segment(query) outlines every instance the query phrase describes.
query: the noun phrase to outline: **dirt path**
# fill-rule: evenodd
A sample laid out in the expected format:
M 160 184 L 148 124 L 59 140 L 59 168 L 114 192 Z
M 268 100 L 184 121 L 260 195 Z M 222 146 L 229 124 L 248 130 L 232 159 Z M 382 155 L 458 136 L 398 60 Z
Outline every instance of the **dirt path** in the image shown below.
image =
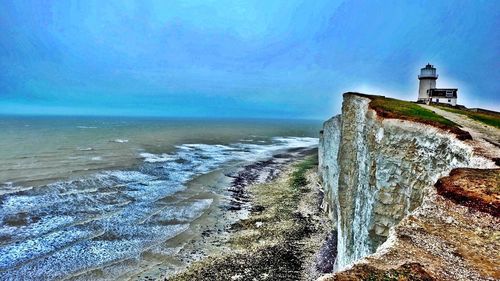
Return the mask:
M 466 142 L 470 144 L 474 149 L 475 152 L 480 155 L 491 159 L 500 157 L 500 130 L 494 127 L 489 126 L 469 118 L 467 116 L 446 111 L 429 105 L 419 105 L 425 108 L 431 110 L 440 115 L 462 126 L 462 129 L 469 132 L 474 140 L 467 140 Z

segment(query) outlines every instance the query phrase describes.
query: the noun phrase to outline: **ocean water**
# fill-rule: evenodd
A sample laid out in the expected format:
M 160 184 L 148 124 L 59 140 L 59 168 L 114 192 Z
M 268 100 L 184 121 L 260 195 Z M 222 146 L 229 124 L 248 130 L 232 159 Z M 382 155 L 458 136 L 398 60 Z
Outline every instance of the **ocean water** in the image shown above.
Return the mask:
M 4 117 L 0 121 L 0 280 L 118 279 L 126 272 L 132 272 L 145 264 L 144 255 L 167 256 L 178 250 L 179 245 L 168 243 L 177 236 L 190 230 L 191 225 L 217 203 L 224 187 L 216 184 L 218 179 L 206 182 L 200 178 L 220 170 L 241 167 L 246 164 L 266 159 L 289 149 L 316 146 L 320 123 L 311 121 L 285 120 L 219 120 L 185 119 L 95 118 L 35 117 Z M 188 184 L 197 180 L 203 184 L 193 185 Z

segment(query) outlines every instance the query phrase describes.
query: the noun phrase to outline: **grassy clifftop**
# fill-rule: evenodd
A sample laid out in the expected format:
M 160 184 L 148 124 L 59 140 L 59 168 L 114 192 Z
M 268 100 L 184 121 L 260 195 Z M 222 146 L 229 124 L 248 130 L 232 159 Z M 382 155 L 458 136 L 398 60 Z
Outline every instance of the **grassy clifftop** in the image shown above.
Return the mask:
M 454 108 L 453 108 L 446 106 L 436 105 L 432 105 L 439 108 L 450 112 L 459 114 L 467 116 L 470 118 L 480 122 L 487 125 L 495 127 L 500 129 L 500 114 L 481 112 L 476 112 L 464 109 Z
M 461 129 L 459 125 L 437 114 L 430 110 L 424 108 L 415 103 L 391 98 L 387 98 L 382 96 L 368 95 L 351 92 L 347 93 L 362 96 L 371 99 L 369 107 L 377 112 L 377 115 L 384 118 L 406 120 L 430 125 L 454 133 L 461 140 L 471 139 L 471 135 L 467 132 Z

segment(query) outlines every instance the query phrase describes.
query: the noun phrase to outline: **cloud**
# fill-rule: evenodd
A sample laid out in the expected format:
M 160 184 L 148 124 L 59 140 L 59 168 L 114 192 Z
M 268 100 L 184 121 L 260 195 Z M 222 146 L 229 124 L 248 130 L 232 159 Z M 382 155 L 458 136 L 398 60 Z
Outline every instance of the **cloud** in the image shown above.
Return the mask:
M 497 58 L 500 40 L 496 29 L 499 23 L 497 2 L 435 1 L 431 10 L 424 2 L 412 1 L 325 1 L 70 1 L 3 1 L 0 19 L 0 112 L 12 112 L 12 104 L 18 104 L 17 111 L 31 104 L 30 110 L 71 112 L 79 108 L 105 114 L 109 107 L 124 114 L 142 115 L 161 114 L 161 108 L 180 108 L 184 110 L 164 110 L 165 115 L 186 113 L 217 116 L 225 105 L 229 109 L 223 114 L 238 116 L 311 117 L 326 118 L 339 106 L 342 91 L 361 89 L 409 99 L 416 98 L 418 69 L 428 61 L 438 66 L 443 84 L 457 85 L 464 97 L 463 102 L 474 104 L 495 104 L 499 77 Z M 140 107 L 129 106 L 140 102 Z

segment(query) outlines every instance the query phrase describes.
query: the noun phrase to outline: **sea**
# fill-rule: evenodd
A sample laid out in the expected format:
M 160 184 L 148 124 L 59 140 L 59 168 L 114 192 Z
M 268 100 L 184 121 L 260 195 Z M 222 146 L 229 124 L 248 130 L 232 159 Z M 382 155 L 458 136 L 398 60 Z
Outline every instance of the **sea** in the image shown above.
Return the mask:
M 306 120 L 132 118 L 118 117 L 92 117 L 0 116 L 0 280 L 131 280 L 154 267 L 159 272 L 177 268 L 181 262 L 169 258 L 183 249 L 195 235 L 195 225 L 201 225 L 200 220 L 219 220 L 213 215 L 225 212 L 228 179 L 225 175 L 246 165 L 269 159 L 286 151 L 317 146 L 321 122 Z

